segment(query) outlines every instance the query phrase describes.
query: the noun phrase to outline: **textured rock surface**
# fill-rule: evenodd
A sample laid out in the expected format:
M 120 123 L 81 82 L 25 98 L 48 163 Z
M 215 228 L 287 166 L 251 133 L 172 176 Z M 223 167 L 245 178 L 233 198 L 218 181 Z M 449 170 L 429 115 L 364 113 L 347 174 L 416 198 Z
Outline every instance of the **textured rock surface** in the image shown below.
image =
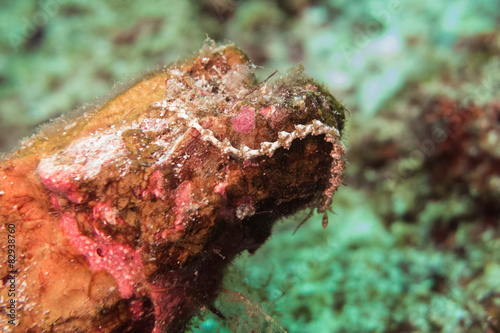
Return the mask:
M 22 331 L 87 332 L 91 331 L 116 332 L 180 331 L 199 307 L 211 303 L 217 294 L 222 269 L 237 254 L 245 250 L 254 251 L 269 237 L 273 221 L 309 206 L 325 212 L 342 178 L 344 149 L 340 141 L 344 120 L 344 108 L 327 91 L 303 74 L 300 68 L 275 81 L 257 84 L 253 75 L 253 66 L 242 52 L 233 46 L 211 46 L 202 49 L 198 55 L 184 62 L 150 74 L 103 105 L 76 118 L 59 120 L 36 136 L 24 142 L 22 148 L 0 164 L 0 201 L 1 237 L 7 238 L 9 223 L 16 227 L 16 256 L 17 330 Z M 0 272 L 4 280 L 1 296 L 7 298 L 8 265 L 3 261 Z M 7 258 L 8 247 L 2 246 L 2 261 Z M 8 328 L 6 312 L 1 316 L 2 324 Z

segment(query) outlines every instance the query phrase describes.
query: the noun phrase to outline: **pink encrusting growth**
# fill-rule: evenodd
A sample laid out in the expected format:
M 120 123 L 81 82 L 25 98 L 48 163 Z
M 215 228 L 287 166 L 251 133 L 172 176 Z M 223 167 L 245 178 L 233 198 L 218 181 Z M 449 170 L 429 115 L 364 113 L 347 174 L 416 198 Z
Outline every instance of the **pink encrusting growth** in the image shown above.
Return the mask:
M 95 271 L 104 270 L 112 275 L 115 279 L 123 298 L 130 298 L 134 293 L 138 283 L 144 283 L 145 279 L 141 256 L 141 252 L 127 245 L 115 242 L 98 234 L 94 240 L 82 235 L 78 228 L 76 220 L 72 213 L 63 213 L 61 217 L 61 227 L 73 246 L 87 259 L 91 269 Z
M 241 132 L 247 134 L 255 128 L 255 109 L 251 107 L 246 106 L 242 106 L 241 111 L 238 115 L 231 120 L 233 126 L 236 132 Z
M 144 200 L 148 200 L 149 198 L 154 197 L 160 199 L 165 199 L 166 193 L 164 186 L 165 184 L 165 179 L 160 170 L 155 170 L 148 180 L 148 184 L 146 188 L 142 190 L 140 188 L 136 188 L 136 192 L 141 194 L 140 195 Z
M 228 184 L 225 182 L 221 182 L 216 185 L 214 189 L 214 193 L 217 193 L 223 196 L 225 195 L 227 186 Z

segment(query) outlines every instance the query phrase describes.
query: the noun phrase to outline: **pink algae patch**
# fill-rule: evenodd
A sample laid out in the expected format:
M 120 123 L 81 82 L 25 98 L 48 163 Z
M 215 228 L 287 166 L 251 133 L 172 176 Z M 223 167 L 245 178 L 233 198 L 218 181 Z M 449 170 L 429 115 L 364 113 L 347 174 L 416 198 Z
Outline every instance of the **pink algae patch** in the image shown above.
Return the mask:
M 157 198 L 163 200 L 166 198 L 166 191 L 164 187 L 165 183 L 165 178 L 160 170 L 155 170 L 149 178 L 146 188 L 144 188 L 137 186 L 133 188 L 133 192 L 135 196 L 144 200 L 150 200 L 156 197 Z
M 76 221 L 72 213 L 62 213 L 61 226 L 65 235 L 66 235 L 73 246 L 83 255 L 87 258 L 90 266 L 93 271 L 105 270 L 114 277 L 118 285 L 121 294 L 123 298 L 130 298 L 134 293 L 134 284 L 145 279 L 143 269 L 140 251 L 133 248 L 127 245 L 115 242 L 96 234 L 96 241 L 82 235 L 78 229 Z
M 227 185 L 228 185 L 227 182 L 217 184 L 214 188 L 214 192 L 223 195 L 221 196 L 225 196 Z
M 143 191 L 142 196 L 142 198 L 146 200 L 150 196 L 152 195 L 160 199 L 165 199 L 166 195 L 166 192 L 164 188 L 165 181 L 164 177 L 161 172 L 162 171 L 156 170 L 155 170 L 148 180 L 148 184 L 147 188 Z
M 236 132 L 242 132 L 247 134 L 255 128 L 255 109 L 251 107 L 246 106 L 242 106 L 241 111 L 238 115 L 231 120 L 231 122 Z

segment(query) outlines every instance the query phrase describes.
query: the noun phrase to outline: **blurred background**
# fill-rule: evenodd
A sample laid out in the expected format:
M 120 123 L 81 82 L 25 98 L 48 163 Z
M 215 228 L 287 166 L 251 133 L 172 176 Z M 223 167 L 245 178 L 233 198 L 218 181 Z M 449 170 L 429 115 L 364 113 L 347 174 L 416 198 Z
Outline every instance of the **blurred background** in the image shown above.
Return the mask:
M 259 68 L 257 75 L 261 80 L 276 70 L 284 74 L 292 65 L 303 63 L 307 73 L 329 88 L 350 110 L 344 142 L 348 149 L 346 183 L 335 195 L 327 229 L 321 227 L 321 216 L 314 216 L 292 236 L 301 215 L 276 224 L 272 238 L 254 255 L 242 254 L 228 270 L 223 290 L 215 306 L 227 319 L 223 320 L 206 309 L 189 325 L 192 332 L 396 332 L 500 332 L 500 19 L 500 5 L 497 1 L 477 0 L 357 0 L 231 0 L 167 1 L 1 0 L 0 9 L 0 152 L 9 152 L 21 138 L 34 133 L 38 125 L 87 103 L 99 103 L 118 82 L 129 82 L 149 70 L 195 54 L 208 36 L 218 42 L 230 41 L 244 49 Z

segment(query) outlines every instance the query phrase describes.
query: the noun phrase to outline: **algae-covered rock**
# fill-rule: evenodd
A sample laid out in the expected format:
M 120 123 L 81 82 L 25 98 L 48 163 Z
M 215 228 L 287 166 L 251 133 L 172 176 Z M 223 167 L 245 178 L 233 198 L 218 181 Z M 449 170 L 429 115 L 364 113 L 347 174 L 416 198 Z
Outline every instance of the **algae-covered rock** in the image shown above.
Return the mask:
M 329 208 L 334 193 L 341 184 L 345 164 L 341 133 L 344 122 L 344 107 L 322 87 L 299 70 L 275 80 L 257 83 L 247 56 L 233 45 L 216 46 L 210 43 L 192 58 L 149 74 L 101 106 L 76 116 L 56 120 L 36 135 L 23 141 L 20 149 L 7 156 L 0 164 L 0 204 L 1 238 L 13 240 L 2 244 L 0 274 L 8 282 L 0 287 L 0 295 L 14 305 L 2 313 L 0 318 L 6 330 L 72 332 L 106 331 L 179 332 L 200 307 L 211 306 L 219 291 L 223 268 L 239 253 L 245 250 L 253 252 L 266 241 L 276 220 L 307 207 L 323 212 Z

